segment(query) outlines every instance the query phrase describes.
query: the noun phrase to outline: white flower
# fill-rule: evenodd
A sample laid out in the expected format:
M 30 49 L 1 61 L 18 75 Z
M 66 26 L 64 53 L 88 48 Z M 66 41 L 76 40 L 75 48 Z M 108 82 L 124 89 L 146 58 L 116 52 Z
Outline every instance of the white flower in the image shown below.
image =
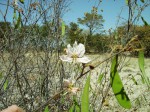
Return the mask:
M 69 79 L 64 79 L 63 86 L 68 89 L 66 90 L 71 93 L 76 94 L 79 90 L 79 88 L 72 86 L 74 85 L 74 81 L 72 81 Z
M 73 82 L 72 81 L 68 79 L 64 79 L 63 86 L 68 88 L 72 86 L 73 84 Z
M 71 87 L 73 88 L 69 88 L 68 91 L 73 94 L 76 94 L 79 90 L 79 88 L 75 87 Z
M 60 56 L 60 59 L 63 61 L 72 62 L 76 62 L 87 63 L 91 61 L 88 57 L 84 56 L 85 50 L 85 46 L 83 44 L 79 43 L 79 46 L 75 40 L 75 44 L 74 42 L 73 47 L 69 44 L 68 43 L 66 51 L 67 55 L 64 55 Z

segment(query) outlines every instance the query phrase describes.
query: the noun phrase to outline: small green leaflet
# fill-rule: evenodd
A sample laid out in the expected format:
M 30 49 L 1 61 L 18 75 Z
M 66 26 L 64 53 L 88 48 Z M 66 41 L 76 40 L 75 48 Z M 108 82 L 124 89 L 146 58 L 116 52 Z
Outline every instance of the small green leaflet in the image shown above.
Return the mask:
M 3 77 L 3 75 L 1 71 L 0 73 L 0 79 L 4 78 Z
M 17 22 L 15 26 L 15 29 L 18 29 L 21 25 L 21 14 L 19 12 L 19 18 L 18 16 Z
M 75 98 L 74 97 L 74 102 L 70 109 L 69 108 L 69 112 L 80 112 L 80 107 Z
M 18 0 L 23 4 L 24 4 L 24 0 Z
M 17 22 L 17 19 L 16 10 L 14 9 L 13 20 L 14 18 Z
M 90 75 L 89 75 L 86 81 L 83 91 L 81 98 L 81 112 L 89 112 L 89 94 L 90 80 Z
M 129 1 L 130 0 L 125 0 L 126 5 L 128 5 Z
M 62 36 L 66 35 L 65 34 L 65 24 L 63 20 L 62 22 Z
M 146 83 L 149 88 L 150 88 L 150 82 L 147 76 L 146 75 L 144 65 L 145 65 L 144 60 L 144 51 L 139 51 L 139 55 L 138 59 L 139 67 L 142 73 L 142 77 L 143 79 Z
M 73 102 L 73 104 L 69 110 L 69 112 L 75 112 L 75 104 Z
M 117 55 L 113 58 L 111 67 L 110 80 L 111 86 L 113 90 L 115 96 L 119 104 L 123 107 L 127 109 L 130 109 L 131 107 L 131 103 L 129 98 L 125 91 L 125 90 L 122 83 L 121 79 L 117 70 L 118 60 L 118 55 Z
M 44 112 L 49 112 L 49 109 L 47 105 L 44 110 Z
M 98 78 L 98 83 L 100 83 L 101 84 L 104 74 L 100 74 Z
M 4 92 L 8 86 L 8 80 L 6 80 L 3 87 L 4 88 Z
M 74 104 L 73 104 L 69 110 L 69 112 L 81 112 L 79 106 Z
M 76 112 L 80 112 L 80 107 L 77 105 L 75 106 Z
M 148 24 L 145 19 L 141 16 L 141 18 L 145 26 L 148 26 Z

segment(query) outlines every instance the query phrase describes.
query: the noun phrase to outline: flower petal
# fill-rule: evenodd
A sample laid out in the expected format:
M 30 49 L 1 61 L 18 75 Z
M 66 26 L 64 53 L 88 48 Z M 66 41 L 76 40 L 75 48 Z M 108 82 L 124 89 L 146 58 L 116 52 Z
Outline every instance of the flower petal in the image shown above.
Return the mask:
M 73 43 L 73 48 L 76 48 L 78 46 L 76 40 L 74 44 Z
M 66 55 L 62 55 L 61 57 L 60 55 L 60 59 L 63 61 L 72 62 L 74 60 Z
M 63 84 L 63 86 L 68 88 L 68 87 L 72 84 L 70 80 L 66 79 L 64 79 Z
M 85 63 L 89 63 L 91 60 L 87 57 L 83 56 L 85 57 L 79 58 L 77 58 L 77 62 Z
M 73 54 L 77 54 L 78 48 L 77 42 L 75 40 L 75 43 L 73 45 Z
M 72 87 L 72 89 L 71 87 L 69 91 L 72 93 L 75 94 L 79 91 L 79 88 L 75 87 Z
M 83 57 L 85 52 L 85 46 L 84 45 L 80 43 L 77 47 L 77 53 L 78 57 Z
M 67 52 L 68 57 L 71 57 L 74 51 L 73 50 L 73 49 L 69 43 L 67 46 L 66 54 Z

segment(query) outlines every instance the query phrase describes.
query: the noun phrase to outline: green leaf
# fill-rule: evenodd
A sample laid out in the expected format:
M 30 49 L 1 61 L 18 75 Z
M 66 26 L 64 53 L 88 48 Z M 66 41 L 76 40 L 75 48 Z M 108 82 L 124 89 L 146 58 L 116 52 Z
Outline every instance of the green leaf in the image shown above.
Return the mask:
M 75 104 L 73 102 L 73 104 L 69 110 L 69 112 L 75 112 Z
M 80 112 L 80 108 L 79 105 L 77 105 L 75 106 L 76 112 Z
M 66 35 L 65 34 L 65 24 L 63 20 L 62 22 L 62 36 Z
M 75 108 L 76 112 L 82 112 L 80 110 L 80 106 L 75 98 L 74 99 Z
M 19 12 L 19 18 L 18 16 L 17 22 L 15 26 L 15 29 L 18 29 L 21 25 L 21 14 Z
M 125 0 L 126 5 L 128 5 L 129 1 L 130 0 Z
M 90 79 L 90 75 L 89 75 L 86 81 L 83 91 L 81 98 L 81 112 L 89 112 L 89 93 Z
M 49 109 L 47 105 L 44 110 L 44 112 L 49 112 Z
M 8 80 L 6 80 L 3 87 L 4 88 L 4 92 L 8 86 Z
M 145 71 L 144 64 L 145 66 L 144 59 L 144 52 L 143 51 L 139 51 L 139 55 L 138 59 L 139 67 L 143 75 L 145 75 Z
M 98 83 L 101 83 L 102 79 L 104 75 L 105 74 L 100 74 L 98 78 Z
M 148 26 L 148 24 L 145 19 L 141 16 L 141 18 L 145 26 Z
M 23 4 L 24 4 L 24 0 L 18 0 Z
M 143 3 L 144 3 L 144 0 L 139 0 Z
M 121 79 L 117 70 L 118 60 L 118 55 L 117 55 L 113 58 L 111 67 L 110 80 L 111 86 L 112 88 L 116 98 L 119 104 L 123 107 L 127 109 L 130 109 L 131 107 L 131 103 L 129 98 L 124 89 Z
M 16 10 L 14 9 L 13 20 L 14 18 L 17 22 L 17 19 Z
M 146 75 L 144 65 L 145 65 L 144 60 L 144 51 L 139 51 L 139 55 L 138 60 L 140 70 L 142 73 L 142 77 L 143 79 L 146 83 L 149 88 L 150 88 L 150 82 L 147 76 Z
M 76 97 L 74 95 L 73 99 L 74 97 L 74 101 L 73 104 L 69 110 L 69 112 L 80 112 L 80 107 L 77 101 L 76 102 Z
M 3 75 L 1 71 L 0 73 L 0 79 L 4 78 L 3 77 Z
M 69 110 L 69 112 L 80 112 L 80 107 L 78 106 L 79 105 L 73 104 Z

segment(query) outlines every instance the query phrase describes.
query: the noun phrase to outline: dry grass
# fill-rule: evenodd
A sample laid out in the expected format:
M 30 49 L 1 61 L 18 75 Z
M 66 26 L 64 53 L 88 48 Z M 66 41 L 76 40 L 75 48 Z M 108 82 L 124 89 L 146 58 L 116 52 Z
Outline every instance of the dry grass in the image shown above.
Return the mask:
M 46 99 L 52 96 L 60 90 L 61 86 L 61 77 L 66 79 L 69 78 L 74 79 L 80 74 L 82 66 L 81 64 L 73 64 L 65 62 L 62 64 L 55 53 L 51 54 L 43 52 L 38 53 L 36 52 L 30 52 L 19 55 L 22 57 L 17 59 L 17 72 L 16 72 L 15 64 L 13 60 L 13 56 L 7 53 L 2 55 L 0 61 L 1 65 L 0 66 L 0 70 L 2 73 L 2 78 L 0 79 L 1 87 L 0 108 L 4 108 L 8 105 L 17 104 L 29 111 L 33 110 L 38 107 L 42 104 L 48 100 Z M 129 57 L 123 56 L 119 58 L 120 62 L 119 67 L 119 73 L 122 79 L 125 89 L 127 92 L 132 103 L 132 109 L 126 110 L 119 106 L 113 94 L 111 88 L 109 91 L 105 101 L 102 108 L 102 111 L 123 111 L 121 112 L 128 111 L 135 111 L 142 112 L 142 111 L 146 112 L 150 111 L 150 97 L 149 92 L 146 85 L 142 83 L 141 78 L 141 73 L 138 66 L 138 59 Z M 109 81 L 110 59 L 100 65 L 89 73 L 91 76 L 91 87 L 90 94 L 91 92 L 90 98 L 91 104 L 96 111 L 101 104 L 101 100 L 107 89 Z M 90 64 L 94 65 L 102 61 L 108 57 L 107 53 L 102 55 L 87 55 L 93 60 Z M 77 81 L 76 86 L 80 88 L 81 91 L 77 94 L 80 97 L 87 74 Z M 145 64 L 146 74 L 150 77 L 149 72 L 150 74 L 150 59 L 145 59 Z M 105 73 L 105 77 L 102 84 L 98 84 L 98 78 L 101 73 Z M 8 86 L 5 91 L 2 85 L 7 76 Z M 52 105 L 59 111 L 57 103 L 52 101 Z M 136 79 L 137 83 L 136 85 L 132 79 L 133 76 Z M 69 105 L 70 99 L 63 104 Z M 88 66 L 86 70 L 90 68 L 88 68 Z

